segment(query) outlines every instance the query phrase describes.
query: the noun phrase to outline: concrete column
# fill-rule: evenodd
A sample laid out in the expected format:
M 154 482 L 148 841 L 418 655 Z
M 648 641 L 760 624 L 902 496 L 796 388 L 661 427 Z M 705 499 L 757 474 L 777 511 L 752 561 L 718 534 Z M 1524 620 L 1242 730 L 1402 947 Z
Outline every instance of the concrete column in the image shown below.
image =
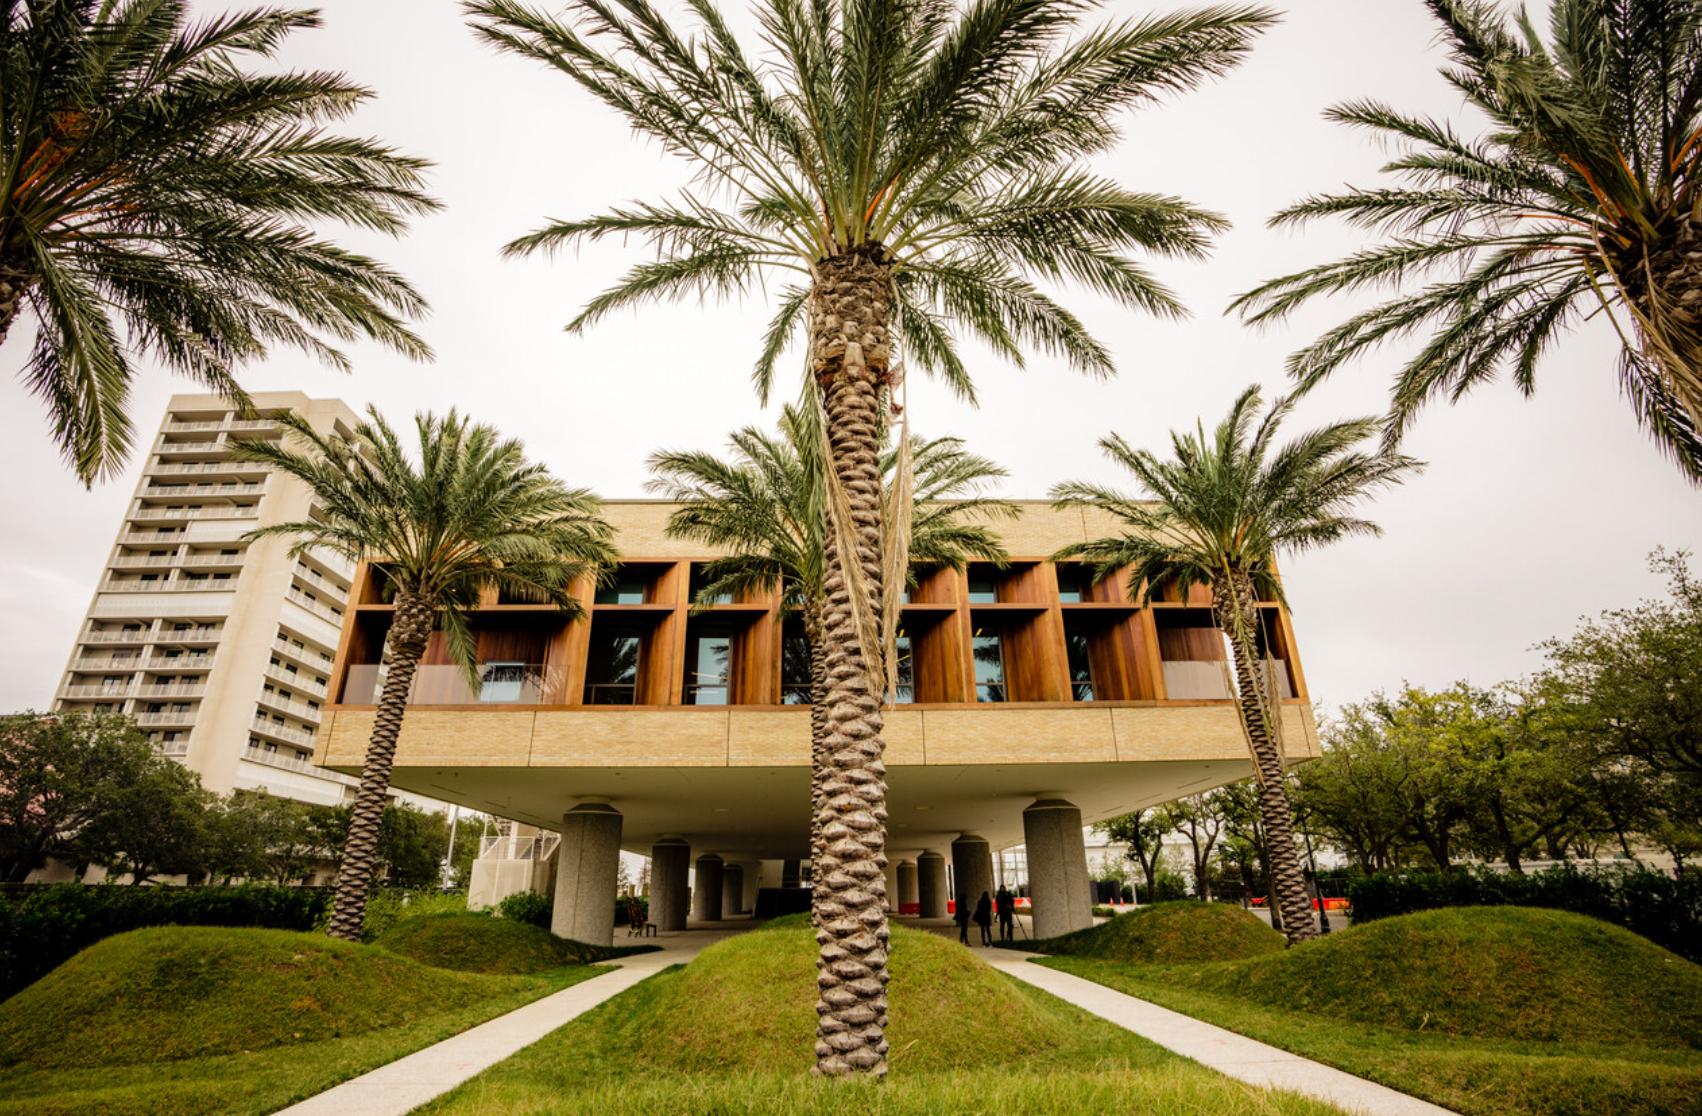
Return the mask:
M 744 886 L 739 907 L 739 911 L 749 913 L 754 912 L 755 904 L 761 881 L 763 866 L 762 861 L 750 861 L 743 865 Z
M 968 904 L 971 912 L 984 891 L 990 895 L 995 891 L 990 846 L 986 838 L 966 832 L 953 841 L 951 848 L 953 876 L 956 890 L 954 896 L 957 902 Z
M 557 882 L 550 930 L 557 936 L 592 944 L 612 945 L 622 820 L 622 815 L 607 803 L 584 803 L 564 813 L 557 862 Z
M 690 867 L 690 846 L 685 840 L 678 838 L 663 838 L 651 848 L 651 891 L 649 919 L 661 931 L 680 931 L 685 929 L 690 905 L 689 871 Z
M 1041 798 L 1023 810 L 1023 822 L 1035 938 L 1051 938 L 1093 925 L 1091 887 L 1084 844 L 1081 811 L 1063 798 Z
M 916 869 L 920 915 L 925 918 L 941 918 L 947 915 L 946 870 L 944 857 L 936 851 L 926 850 L 917 858 Z
M 728 917 L 743 912 L 743 868 L 737 864 L 724 864 L 722 872 L 722 915 Z
M 698 858 L 696 865 L 696 883 L 693 899 L 693 917 L 700 921 L 719 921 L 723 916 L 722 904 L 723 898 L 723 860 L 719 855 L 711 853 Z
M 905 860 L 899 862 L 897 869 L 897 893 L 895 909 L 901 911 L 907 906 L 919 903 L 918 872 L 916 862 Z

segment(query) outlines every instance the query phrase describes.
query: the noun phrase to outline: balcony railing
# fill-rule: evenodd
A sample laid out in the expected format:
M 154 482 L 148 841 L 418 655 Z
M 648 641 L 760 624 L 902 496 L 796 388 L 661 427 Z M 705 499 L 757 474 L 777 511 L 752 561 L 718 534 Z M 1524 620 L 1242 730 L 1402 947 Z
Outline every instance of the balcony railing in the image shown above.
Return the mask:
M 629 683 L 604 683 L 602 684 L 587 684 L 585 691 L 585 703 L 593 705 L 631 705 L 636 703 L 636 685 Z
M 481 837 L 478 858 L 482 860 L 526 860 L 541 861 L 546 859 L 554 852 L 560 841 L 560 834 L 546 833 L 531 835 L 489 835 Z
M 138 692 L 139 697 L 201 697 L 205 690 L 205 683 L 173 683 L 171 684 L 143 685 Z
M 313 774 L 323 774 L 322 769 L 318 768 L 308 760 L 293 753 L 287 753 L 280 751 L 267 752 L 264 748 L 257 748 L 251 745 L 246 747 L 242 757 L 247 760 L 283 769 Z
M 87 700 L 103 698 L 114 700 L 122 700 L 132 695 L 135 689 L 133 682 L 127 681 L 123 685 L 111 686 L 103 684 L 90 685 L 76 684 L 62 686 L 60 692 L 64 698 Z
M 155 642 L 167 643 L 178 642 L 208 642 L 217 641 L 222 632 L 222 628 L 211 626 L 199 626 L 185 629 L 161 629 L 152 637 Z
M 311 748 L 313 741 L 313 733 L 273 723 L 257 715 L 252 726 L 252 731 L 280 740 Z
M 130 530 L 120 535 L 120 541 L 126 543 L 180 543 L 186 541 L 186 535 L 181 531 L 176 530 L 170 531 Z
M 170 592 L 227 591 L 235 588 L 235 579 L 216 580 L 209 578 L 179 578 L 149 581 L 137 580 L 111 580 L 100 585 L 100 592 Z
M 242 506 L 228 506 L 161 508 L 139 508 L 131 513 L 131 519 L 244 519 L 257 517 L 259 508 L 255 505 Z
M 554 691 L 559 672 L 539 664 L 482 664 L 483 685 L 477 692 L 469 685 L 460 667 L 428 664 L 417 668 L 408 701 L 415 705 L 506 704 L 541 704 L 546 694 Z M 351 704 L 376 704 L 379 698 L 378 664 L 362 664 L 349 667 L 345 701 Z
M 144 661 L 139 654 L 133 657 L 121 658 L 94 656 L 79 657 L 71 663 L 70 669 L 76 671 L 110 670 L 133 671 L 142 667 Z
M 273 650 L 303 664 L 318 667 L 330 668 L 334 663 L 333 657 L 311 648 L 298 647 L 286 640 L 277 639 L 272 643 Z
M 140 494 L 145 497 L 204 497 L 243 494 L 256 494 L 262 491 L 263 485 L 258 482 L 233 482 L 215 485 L 151 485 Z
M 298 672 L 293 673 L 284 668 L 269 665 L 265 671 L 266 675 L 293 688 L 321 697 L 326 696 L 328 687 Z
M 184 567 L 239 566 L 243 564 L 244 556 L 241 552 L 233 555 L 215 554 L 193 554 L 185 556 L 181 562 Z
M 177 475 L 222 474 L 234 472 L 268 471 L 271 467 L 265 463 L 247 462 L 224 461 L 218 462 L 184 463 L 158 463 L 146 471 L 152 475 Z
M 289 600 L 308 611 L 321 617 L 340 627 L 343 617 L 341 612 L 319 601 L 311 599 L 298 591 L 291 589 L 285 594 Z
M 174 656 L 151 656 L 144 665 L 146 669 L 153 671 L 191 670 L 203 670 L 209 668 L 213 660 L 213 655 L 202 653 Z
M 227 450 L 225 444 L 217 440 L 206 440 L 184 441 L 175 442 L 162 439 L 156 447 L 156 453 L 206 453 L 223 452 Z
M 139 713 L 134 715 L 135 722 L 140 726 L 163 725 L 185 725 L 192 724 L 197 712 L 193 709 L 182 711 L 170 711 Z
M 1165 661 L 1163 667 L 1167 698 L 1171 700 L 1231 700 L 1237 695 L 1229 661 L 1225 660 Z M 1280 660 L 1266 659 L 1264 664 L 1267 675 L 1267 685 L 1272 685 L 1278 699 L 1289 699 L 1294 696 L 1286 663 Z
M 84 633 L 79 642 L 90 644 L 119 643 L 145 643 L 152 637 L 148 628 L 134 631 L 114 630 L 91 630 Z
M 283 698 L 275 692 L 269 693 L 263 691 L 259 697 L 260 704 L 276 711 L 317 724 L 321 716 L 321 709 L 313 707 L 305 703 Z
M 167 422 L 161 427 L 164 432 L 189 432 L 213 430 L 219 430 L 223 425 L 223 420 L 199 420 L 191 421 L 176 420 Z
M 172 741 L 157 740 L 153 742 L 156 749 L 160 754 L 169 757 L 179 757 L 186 756 L 189 751 L 189 742 L 186 738 Z
M 114 558 L 110 564 L 114 568 L 136 568 L 165 567 L 173 564 L 179 559 L 174 555 L 128 555 Z

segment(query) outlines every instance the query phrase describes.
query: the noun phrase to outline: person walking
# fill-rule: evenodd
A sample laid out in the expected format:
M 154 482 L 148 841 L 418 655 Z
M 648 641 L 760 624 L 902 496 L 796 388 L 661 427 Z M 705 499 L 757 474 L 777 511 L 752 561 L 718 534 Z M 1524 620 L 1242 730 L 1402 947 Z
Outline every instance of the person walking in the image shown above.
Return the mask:
M 1014 922 L 1015 912 L 1014 897 L 1008 886 L 1001 885 L 996 897 L 997 913 L 999 925 L 999 938 L 1001 942 L 1014 941 Z
M 991 946 L 993 942 L 991 931 L 993 905 L 991 895 L 984 890 L 976 905 L 973 918 L 980 931 L 981 946 Z
M 968 928 L 970 917 L 970 909 L 966 898 L 960 895 L 955 901 L 953 913 L 953 918 L 959 928 L 959 940 L 961 944 L 969 945 Z

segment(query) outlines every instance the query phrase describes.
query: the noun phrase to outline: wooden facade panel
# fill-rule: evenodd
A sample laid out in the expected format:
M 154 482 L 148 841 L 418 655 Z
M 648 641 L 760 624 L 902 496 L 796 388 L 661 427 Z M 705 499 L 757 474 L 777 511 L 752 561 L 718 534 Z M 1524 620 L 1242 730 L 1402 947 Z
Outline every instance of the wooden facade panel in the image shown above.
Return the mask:
M 985 706 L 961 710 L 930 709 L 922 711 L 927 743 L 928 764 L 1063 763 L 1115 762 L 1116 758 L 1111 709 L 1078 705 L 1058 710 Z
M 536 716 L 530 759 L 534 766 L 667 766 L 671 767 L 724 766 L 728 763 L 729 718 L 727 706 L 712 710 L 607 709 L 595 711 L 540 711 Z
M 733 766 L 808 766 L 810 762 L 810 717 L 808 706 L 781 710 L 751 710 L 731 709 L 729 718 L 728 763 Z

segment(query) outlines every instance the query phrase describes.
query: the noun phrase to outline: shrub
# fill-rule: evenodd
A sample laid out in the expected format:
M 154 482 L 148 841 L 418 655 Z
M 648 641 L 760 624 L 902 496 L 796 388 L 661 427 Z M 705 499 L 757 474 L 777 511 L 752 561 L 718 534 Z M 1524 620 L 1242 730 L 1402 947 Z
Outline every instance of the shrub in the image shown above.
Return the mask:
M 1359 923 L 1435 908 L 1509 905 L 1564 910 L 1616 923 L 1691 959 L 1702 961 L 1702 878 L 1693 873 L 1676 879 L 1660 872 L 1638 868 L 1601 868 L 1582 870 L 1571 865 L 1560 865 L 1525 875 L 1482 868 L 1441 871 L 1382 872 L 1358 878 L 1347 886 L 1354 922 Z
M 145 927 L 168 925 L 248 927 L 303 931 L 312 929 L 329 906 L 330 894 L 325 890 L 261 885 L 192 888 L 61 884 L 32 887 L 0 897 L 0 999 L 14 994 L 83 949 L 110 936 Z
M 446 892 L 433 888 L 416 889 L 381 887 L 373 889 L 368 898 L 362 940 L 370 943 L 383 935 L 400 921 L 424 915 L 462 912 L 466 911 L 466 895 L 462 892 Z M 329 904 L 321 920 L 320 929 L 329 916 Z
M 499 917 L 548 930 L 552 921 L 553 903 L 547 895 L 533 891 L 522 891 L 507 896 L 496 905 L 495 912 Z

